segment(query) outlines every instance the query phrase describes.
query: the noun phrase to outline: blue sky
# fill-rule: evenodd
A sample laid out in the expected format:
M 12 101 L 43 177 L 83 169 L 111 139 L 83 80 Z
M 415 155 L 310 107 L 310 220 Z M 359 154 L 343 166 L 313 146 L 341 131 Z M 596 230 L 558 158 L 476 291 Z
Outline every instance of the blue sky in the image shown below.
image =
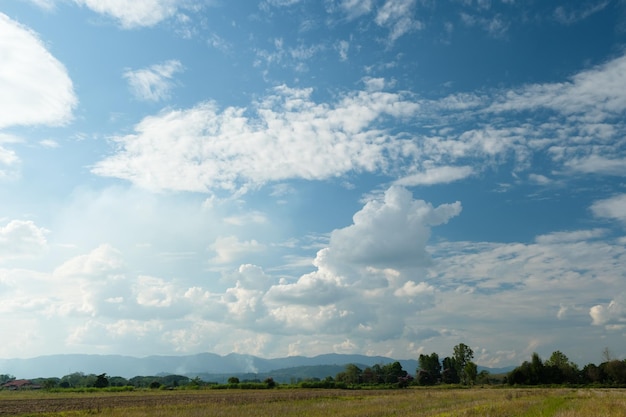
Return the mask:
M 473 348 L 480 366 L 507 366 L 560 349 L 578 364 L 600 363 L 605 346 L 623 359 L 626 331 L 626 5 L 625 1 L 407 0 L 271 0 L 243 2 L 174 0 L 8 0 L 0 6 L 0 328 L 3 337 L 0 357 L 28 357 L 57 353 L 116 353 L 134 355 L 241 352 L 267 357 L 338 352 L 415 358 L 421 353 L 451 354 L 453 345 L 464 342 Z

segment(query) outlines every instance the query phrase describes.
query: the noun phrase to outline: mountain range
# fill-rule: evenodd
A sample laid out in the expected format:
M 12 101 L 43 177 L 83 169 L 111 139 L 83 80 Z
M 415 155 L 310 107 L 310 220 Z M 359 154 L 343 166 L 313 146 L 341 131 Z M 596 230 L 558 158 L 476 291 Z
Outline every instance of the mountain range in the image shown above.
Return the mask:
M 29 358 L 0 359 L 0 374 L 10 374 L 18 378 L 31 379 L 41 377 L 60 377 L 77 372 L 88 374 L 100 374 L 105 373 L 110 376 L 126 377 L 175 374 L 189 376 L 199 376 L 203 379 L 219 382 L 229 376 L 263 376 L 272 374 L 281 375 L 277 380 L 287 380 L 297 378 L 334 376 L 348 364 L 355 364 L 360 367 L 372 366 L 376 364 L 382 365 L 398 361 L 407 372 L 415 374 L 418 364 L 417 360 L 399 360 L 381 356 L 373 356 L 342 354 L 326 354 L 313 357 L 291 356 L 282 358 L 266 359 L 250 355 L 233 353 L 223 356 L 211 353 L 180 356 L 159 356 L 135 357 L 119 355 L 70 354 L 51 355 Z M 493 373 L 505 372 L 513 368 L 492 369 L 479 367 L 479 369 L 486 369 Z

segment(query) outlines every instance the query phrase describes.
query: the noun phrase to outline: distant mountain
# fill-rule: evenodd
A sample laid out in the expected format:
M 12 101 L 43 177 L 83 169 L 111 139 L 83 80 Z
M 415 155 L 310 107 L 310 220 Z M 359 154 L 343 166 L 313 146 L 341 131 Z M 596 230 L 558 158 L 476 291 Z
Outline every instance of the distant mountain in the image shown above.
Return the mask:
M 98 374 L 105 373 L 111 376 L 131 377 L 170 374 L 176 374 L 190 376 L 199 376 L 204 379 L 221 382 L 231 376 L 244 376 L 244 379 L 254 379 L 264 375 L 273 377 L 277 380 L 285 381 L 318 377 L 334 376 L 350 363 L 363 367 L 399 361 L 404 369 L 414 375 L 419 363 L 415 360 L 399 360 L 381 356 L 350 355 L 344 354 L 326 354 L 313 357 L 295 356 L 272 359 L 267 359 L 234 353 L 223 356 L 211 353 L 200 354 L 183 356 L 150 356 L 141 358 L 119 355 L 105 355 L 71 354 L 42 356 L 28 359 L 0 359 L 0 374 L 10 374 L 20 378 L 30 379 L 40 377 L 60 377 L 76 372 L 82 372 L 86 374 Z

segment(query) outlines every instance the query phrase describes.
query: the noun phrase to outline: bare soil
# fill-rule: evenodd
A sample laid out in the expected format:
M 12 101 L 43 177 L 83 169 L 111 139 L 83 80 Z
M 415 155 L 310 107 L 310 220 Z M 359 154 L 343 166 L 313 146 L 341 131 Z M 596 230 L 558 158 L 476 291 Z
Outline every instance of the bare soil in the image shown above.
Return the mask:
M 365 396 L 370 395 L 380 395 L 380 391 L 313 390 L 273 390 L 269 391 L 213 390 L 203 390 L 199 391 L 143 392 L 121 393 L 47 393 L 28 395 L 17 394 L 13 399 L 11 395 L 4 395 L 0 397 L 0 416 L 13 416 L 22 414 L 47 413 L 87 410 L 97 412 L 107 409 L 118 408 L 147 407 L 156 407 L 182 405 L 206 405 L 259 403 L 320 398 Z M 392 393 L 386 390 L 386 394 Z

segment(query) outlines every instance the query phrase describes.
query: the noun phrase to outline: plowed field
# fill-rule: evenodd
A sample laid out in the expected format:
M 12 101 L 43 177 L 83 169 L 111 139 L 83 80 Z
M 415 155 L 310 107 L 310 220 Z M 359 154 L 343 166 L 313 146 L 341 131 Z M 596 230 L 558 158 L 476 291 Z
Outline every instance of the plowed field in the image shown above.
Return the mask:
M 100 412 L 117 408 L 156 408 L 166 406 L 189 405 L 227 405 L 306 400 L 318 398 L 332 398 L 354 396 L 354 391 L 336 390 L 261 390 L 257 391 L 239 390 L 234 391 L 218 390 L 203 390 L 201 391 L 158 391 L 122 393 L 82 393 L 78 394 L 58 393 L 4 393 L 0 398 L 0 416 L 13 416 L 22 414 L 49 413 L 68 411 L 84 411 Z M 364 391 L 358 393 L 359 396 L 368 395 L 380 395 L 381 391 Z M 382 391 L 387 395 L 394 394 L 390 391 Z

